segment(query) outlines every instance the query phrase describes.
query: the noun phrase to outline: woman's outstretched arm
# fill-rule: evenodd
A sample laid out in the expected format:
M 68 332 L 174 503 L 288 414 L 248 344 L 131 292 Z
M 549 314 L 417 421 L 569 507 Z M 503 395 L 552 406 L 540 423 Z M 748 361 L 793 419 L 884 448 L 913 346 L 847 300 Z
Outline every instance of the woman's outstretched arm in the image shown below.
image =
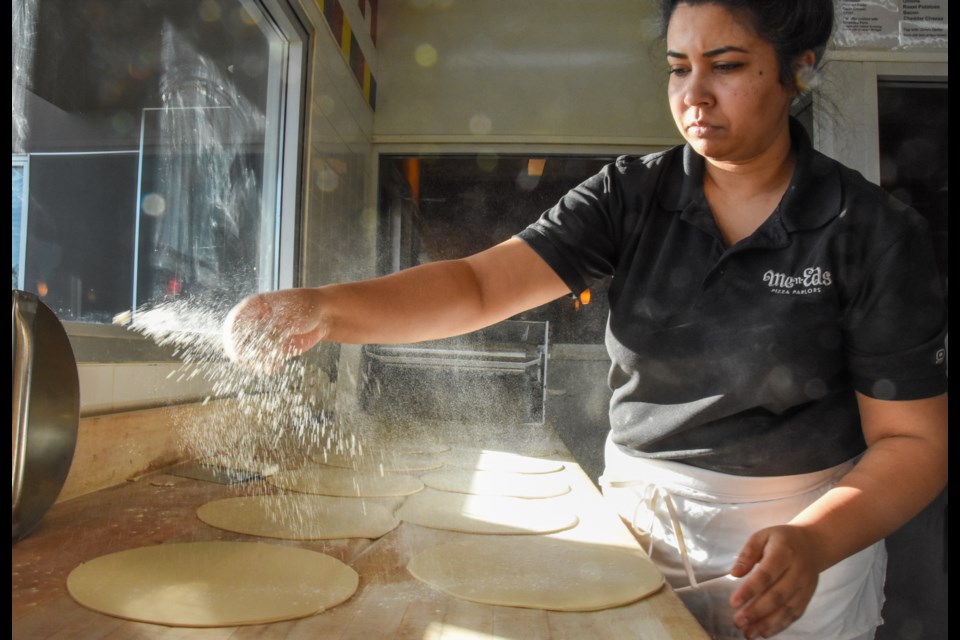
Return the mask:
M 224 325 L 224 343 L 227 354 L 233 361 L 250 366 L 267 366 L 310 349 L 320 342 L 400 344 L 455 336 L 485 327 L 563 296 L 570 291 L 556 273 L 521 239 L 513 238 L 466 258 L 428 263 L 374 279 L 309 288 L 298 288 L 251 295 L 230 310 Z

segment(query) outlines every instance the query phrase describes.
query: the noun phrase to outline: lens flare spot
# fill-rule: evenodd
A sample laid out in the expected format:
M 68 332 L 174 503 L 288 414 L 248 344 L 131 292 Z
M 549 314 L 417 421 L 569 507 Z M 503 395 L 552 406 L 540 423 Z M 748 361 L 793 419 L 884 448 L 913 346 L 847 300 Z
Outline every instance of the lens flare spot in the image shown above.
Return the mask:
M 160 217 L 165 211 L 166 205 L 164 197 L 156 193 L 152 193 L 146 195 L 143 199 L 141 207 L 144 213 L 153 217 Z
M 489 134 L 492 130 L 493 124 L 491 119 L 487 116 L 483 114 L 476 114 L 469 120 L 469 128 L 472 134 L 481 135 Z
M 340 183 L 340 179 L 336 172 L 329 166 L 323 165 L 317 170 L 314 183 L 317 189 L 323 192 L 331 192 L 336 191 Z
M 427 43 L 424 43 L 417 46 L 414 52 L 414 58 L 417 64 L 423 67 L 430 67 L 437 63 L 438 57 L 438 52 L 433 46 Z

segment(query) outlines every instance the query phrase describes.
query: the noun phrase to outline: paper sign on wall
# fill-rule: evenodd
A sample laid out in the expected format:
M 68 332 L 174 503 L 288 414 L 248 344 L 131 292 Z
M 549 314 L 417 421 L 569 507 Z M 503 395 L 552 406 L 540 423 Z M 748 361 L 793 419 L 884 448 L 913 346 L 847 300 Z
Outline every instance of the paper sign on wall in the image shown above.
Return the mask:
M 836 0 L 836 29 L 833 43 L 839 47 L 889 50 L 906 48 L 937 49 L 947 48 L 948 23 L 947 0 Z

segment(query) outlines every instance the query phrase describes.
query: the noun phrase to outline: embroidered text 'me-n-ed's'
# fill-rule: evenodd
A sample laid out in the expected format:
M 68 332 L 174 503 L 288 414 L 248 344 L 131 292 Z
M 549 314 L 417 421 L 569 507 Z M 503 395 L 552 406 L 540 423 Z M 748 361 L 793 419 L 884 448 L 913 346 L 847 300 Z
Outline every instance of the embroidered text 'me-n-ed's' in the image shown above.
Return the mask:
M 807 295 L 821 292 L 822 288 L 832 284 L 832 277 L 830 272 L 818 267 L 808 267 L 799 275 L 793 276 L 771 270 L 766 271 L 763 276 L 763 282 L 767 284 L 772 293 L 798 295 Z

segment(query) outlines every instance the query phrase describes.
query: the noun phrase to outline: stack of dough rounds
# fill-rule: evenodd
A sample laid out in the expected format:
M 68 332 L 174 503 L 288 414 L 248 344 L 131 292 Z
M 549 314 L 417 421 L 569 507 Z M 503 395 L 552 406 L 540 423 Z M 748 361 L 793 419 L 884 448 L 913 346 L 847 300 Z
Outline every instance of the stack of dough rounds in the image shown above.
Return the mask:
M 359 576 L 353 569 L 331 556 L 301 548 L 260 543 L 215 541 L 167 544 L 137 548 L 101 556 L 78 566 L 67 577 L 67 591 L 82 606 L 114 617 L 169 626 L 194 627 L 225 627 L 268 623 L 305 617 L 316 614 L 344 602 L 354 594 L 359 584 Z
M 498 496 L 470 495 L 428 490 L 408 497 L 398 512 L 398 516 L 404 521 L 431 528 L 458 532 L 484 534 L 540 534 L 556 532 L 575 527 L 579 522 L 578 516 L 567 508 L 560 501 L 552 499 L 534 501 L 520 498 Z
M 350 498 L 297 494 L 226 498 L 207 503 L 198 508 L 197 517 L 208 525 L 229 531 L 263 537 L 296 540 L 355 538 L 378 539 L 399 525 L 399 519 L 384 506 L 355 498 Z
M 414 556 L 407 565 L 413 576 L 434 588 L 461 599 L 487 604 L 562 611 L 591 611 L 615 607 L 635 602 L 659 590 L 664 583 L 663 575 L 655 565 L 638 551 L 544 536 L 496 536 L 467 539 L 430 548 Z
M 564 469 L 564 464 L 558 461 L 501 451 L 477 449 L 457 449 L 444 454 L 442 458 L 445 464 L 455 467 L 469 469 L 535 474 L 556 472 Z
M 466 494 L 503 496 L 521 498 L 548 498 L 563 495 L 570 492 L 570 487 L 562 475 L 552 473 L 532 474 L 450 468 L 424 474 L 421 479 L 426 486 L 443 491 Z
M 424 488 L 424 483 L 416 477 L 396 474 L 382 474 L 372 471 L 357 471 L 342 468 L 319 466 L 280 472 L 268 478 L 270 483 L 280 488 L 303 493 L 347 497 L 393 497 L 409 495 L 416 493 Z

